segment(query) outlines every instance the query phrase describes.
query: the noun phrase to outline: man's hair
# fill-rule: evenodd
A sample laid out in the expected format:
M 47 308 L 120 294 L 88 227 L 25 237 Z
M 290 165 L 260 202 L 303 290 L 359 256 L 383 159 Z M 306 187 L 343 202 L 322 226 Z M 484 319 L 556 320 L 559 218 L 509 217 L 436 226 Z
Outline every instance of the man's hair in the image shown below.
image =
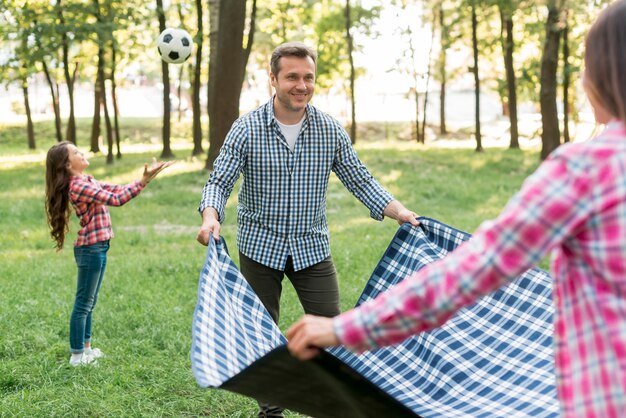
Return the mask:
M 292 56 L 304 58 L 309 57 L 312 59 L 314 64 L 316 64 L 317 55 L 314 49 L 313 49 L 301 42 L 288 42 L 280 45 L 273 51 L 270 63 L 270 69 L 273 75 L 277 76 L 280 69 L 279 59 L 283 57 L 292 57 Z
M 626 123 L 626 0 L 618 0 L 603 11 L 592 26 L 587 35 L 585 49 L 585 78 L 595 99 L 613 116 Z

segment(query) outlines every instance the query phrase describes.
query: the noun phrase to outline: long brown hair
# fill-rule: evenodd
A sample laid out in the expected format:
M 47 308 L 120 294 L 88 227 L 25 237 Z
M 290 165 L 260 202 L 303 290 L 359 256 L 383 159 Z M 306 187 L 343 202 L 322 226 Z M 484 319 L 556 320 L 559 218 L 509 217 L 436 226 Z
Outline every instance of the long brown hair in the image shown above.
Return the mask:
M 68 171 L 67 166 L 69 159 L 69 151 L 68 146 L 72 143 L 65 141 L 56 144 L 49 149 L 46 158 L 46 196 L 45 205 L 50 233 L 56 244 L 57 251 L 63 248 L 66 235 L 69 229 L 69 218 L 70 214 L 69 199 L 69 184 L 70 174 Z
M 594 97 L 611 115 L 626 123 L 626 0 L 618 0 L 603 11 L 592 26 L 587 35 L 585 49 L 585 76 Z

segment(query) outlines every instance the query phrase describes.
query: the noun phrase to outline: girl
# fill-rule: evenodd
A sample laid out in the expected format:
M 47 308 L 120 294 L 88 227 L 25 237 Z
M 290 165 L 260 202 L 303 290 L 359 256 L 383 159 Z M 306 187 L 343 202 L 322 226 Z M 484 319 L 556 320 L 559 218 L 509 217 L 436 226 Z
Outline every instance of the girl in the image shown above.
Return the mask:
M 69 227 L 70 201 L 80 222 L 81 227 L 74 245 L 74 254 L 78 269 L 77 289 L 70 321 L 70 348 L 71 356 L 69 363 L 73 366 L 91 364 L 104 355 L 100 349 L 91 347 L 92 321 L 92 313 L 96 304 L 106 265 L 106 255 L 109 248 L 109 241 L 113 236 L 110 216 L 107 206 L 121 206 L 139 194 L 144 187 L 172 162 L 153 162 L 150 168 L 145 164 L 142 178 L 125 186 L 102 183 L 83 173 L 90 163 L 72 143 L 62 142 L 51 147 L 47 153 L 46 166 L 46 209 L 48 222 L 57 250 L 62 250 Z
M 584 86 L 598 123 L 606 125 L 605 131 L 589 142 L 562 145 L 526 180 L 521 189 L 496 220 L 483 223 L 470 240 L 443 259 L 424 268 L 374 300 L 332 319 L 306 316 L 288 330 L 289 348 L 297 358 L 306 359 L 313 357 L 321 347 L 341 344 L 359 351 L 399 342 L 412 334 L 440 326 L 460 308 L 497 289 L 540 261 L 552 250 L 555 312 L 555 360 L 558 396 L 563 417 L 624 417 L 626 403 L 626 0 L 618 0 L 605 10 L 591 28 L 586 41 Z

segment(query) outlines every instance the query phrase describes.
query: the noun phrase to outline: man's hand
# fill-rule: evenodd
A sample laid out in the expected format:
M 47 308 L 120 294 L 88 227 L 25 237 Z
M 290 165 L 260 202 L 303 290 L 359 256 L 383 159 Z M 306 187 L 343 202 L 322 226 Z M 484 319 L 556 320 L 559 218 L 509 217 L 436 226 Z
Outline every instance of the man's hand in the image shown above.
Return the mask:
M 405 207 L 397 200 L 392 200 L 383 211 L 383 215 L 391 218 L 396 220 L 400 225 L 407 222 L 414 226 L 420 225 L 417 219 L 418 215 L 414 211 L 409 210 Z
M 293 356 L 301 360 L 307 360 L 316 356 L 319 352 L 321 348 L 338 345 L 339 342 L 334 332 L 332 318 L 320 317 L 310 315 L 306 315 L 290 327 L 287 331 L 286 335 L 288 339 L 288 349 Z
M 218 215 L 216 209 L 209 207 L 203 210 L 202 216 L 203 218 L 202 224 L 197 234 L 196 240 L 202 245 L 207 246 L 211 237 L 211 234 L 213 234 L 213 238 L 217 241 L 219 240 L 219 236 L 221 229 L 221 225 L 218 219 Z

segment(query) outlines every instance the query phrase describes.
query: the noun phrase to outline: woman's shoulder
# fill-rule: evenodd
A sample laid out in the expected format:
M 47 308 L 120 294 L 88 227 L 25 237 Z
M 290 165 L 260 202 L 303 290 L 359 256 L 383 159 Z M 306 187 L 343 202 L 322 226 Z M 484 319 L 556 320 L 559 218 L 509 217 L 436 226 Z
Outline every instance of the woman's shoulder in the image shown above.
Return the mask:
M 554 151 L 554 158 L 560 158 L 594 159 L 593 160 L 610 158 L 614 156 L 618 158 L 624 157 L 626 153 L 626 129 L 620 124 L 607 126 L 603 131 L 591 139 L 580 142 L 568 143 L 561 146 Z
M 562 145 L 551 154 L 549 160 L 559 161 L 567 167 L 568 172 L 572 175 L 578 173 L 587 177 L 600 177 L 604 179 L 611 177 L 616 178 L 626 176 L 626 131 L 615 130 L 608 127 L 599 134 L 591 139 L 581 142 L 570 143 Z

